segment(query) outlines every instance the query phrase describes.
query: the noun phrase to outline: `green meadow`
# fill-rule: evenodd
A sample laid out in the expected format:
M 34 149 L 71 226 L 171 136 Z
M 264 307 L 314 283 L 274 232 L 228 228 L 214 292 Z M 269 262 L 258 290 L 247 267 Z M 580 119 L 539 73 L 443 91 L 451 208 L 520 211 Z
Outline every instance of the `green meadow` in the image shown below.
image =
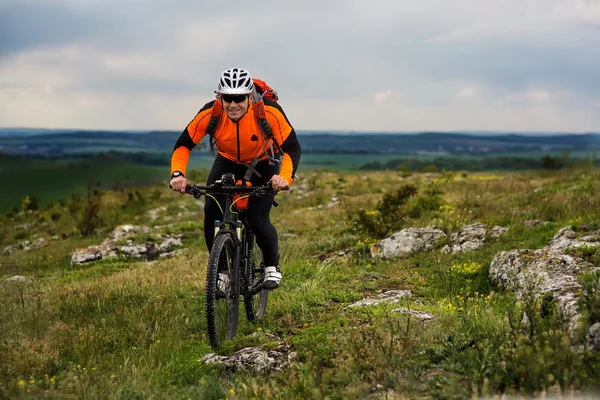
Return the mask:
M 11 208 L 19 208 L 23 199 L 27 196 L 35 198 L 41 206 L 68 198 L 74 193 L 81 195 L 86 193 L 87 188 L 90 183 L 95 190 L 103 191 L 114 188 L 140 186 L 156 182 L 168 183 L 169 165 L 147 165 L 137 164 L 127 161 L 126 155 L 122 155 L 118 158 L 99 156 L 84 158 L 49 160 L 12 157 L 0 154 L 0 182 L 4 183 L 0 189 L 0 212 L 4 212 Z M 354 172 L 360 166 L 370 161 L 379 160 L 385 162 L 395 158 L 391 156 L 369 155 L 307 154 L 302 156 L 302 171 L 326 170 Z M 189 166 L 190 170 L 207 172 L 212 165 L 214 156 L 204 153 L 193 153 Z
M 281 264 L 284 276 L 281 287 L 270 295 L 266 318 L 255 323 L 242 320 L 237 337 L 217 351 L 224 356 L 249 346 L 260 345 L 273 349 L 274 342 L 262 332 L 276 335 L 298 354 L 291 365 L 275 375 L 236 371 L 198 361 L 212 351 L 205 332 L 204 287 L 208 254 L 203 240 L 201 201 L 169 191 L 164 183 L 109 188 L 31 210 L 25 207 L 0 216 L 0 398 L 49 399 L 231 399 L 496 398 L 591 398 L 600 388 L 600 356 L 583 348 L 586 327 L 600 320 L 600 274 L 585 277 L 586 299 L 579 304 L 583 317 L 575 335 L 570 334 L 550 304 L 534 297 L 517 300 L 513 294 L 489 283 L 489 264 L 498 252 L 518 248 L 543 248 L 559 229 L 569 224 L 575 229 L 600 228 L 600 170 L 589 167 L 550 171 L 463 173 L 411 173 L 396 171 L 353 173 L 319 170 L 302 172 L 290 191 L 277 196 L 280 204 L 271 214 L 280 234 Z M 383 236 L 381 228 L 387 224 L 395 231 L 405 227 L 423 227 L 434 224 L 448 234 L 473 222 L 504 226 L 510 230 L 477 250 L 454 254 L 444 253 L 438 248 L 392 259 L 371 258 L 369 248 Z M 76 249 L 101 243 L 120 224 L 148 226 L 154 231 L 182 235 L 182 252 L 173 258 L 146 260 L 115 258 L 71 266 L 71 255 Z M 413 296 L 393 305 L 345 308 L 352 303 L 388 290 L 412 290 Z M 72 183 L 78 172 L 65 165 L 55 170 L 32 169 L 28 177 L 51 187 L 57 183 L 53 171 Z M 139 175 L 117 163 L 111 173 L 98 178 L 102 186 L 114 176 L 151 181 L 153 169 L 141 169 Z M 411 184 L 417 192 L 406 202 L 381 202 L 385 195 L 401 190 Z M 426 322 L 396 311 L 399 306 L 431 313 L 435 319 Z M 580 255 L 600 268 L 600 249 L 591 247 Z M 44 243 L 32 250 L 19 248 L 18 243 L 43 239 Z M 201 182 L 207 171 L 195 166 L 191 175 Z M 538 219 L 547 223 L 529 228 L 524 221 Z M 152 240 L 145 232 L 134 239 L 138 244 Z M 16 274 L 30 278 L 30 282 L 8 280 Z M 10 245 L 15 251 L 3 252 Z
M 74 193 L 84 195 L 89 184 L 96 190 L 105 190 L 121 186 L 143 185 L 161 180 L 167 182 L 169 172 L 167 167 L 158 167 L 139 165 L 104 157 L 95 157 L 86 159 L 58 160 L 47 160 L 16 158 L 5 156 L 0 156 L 0 180 L 3 184 L 0 188 L 0 212 L 4 212 L 11 208 L 19 208 L 26 195 L 37 199 L 40 206 L 63 199 L 69 198 Z

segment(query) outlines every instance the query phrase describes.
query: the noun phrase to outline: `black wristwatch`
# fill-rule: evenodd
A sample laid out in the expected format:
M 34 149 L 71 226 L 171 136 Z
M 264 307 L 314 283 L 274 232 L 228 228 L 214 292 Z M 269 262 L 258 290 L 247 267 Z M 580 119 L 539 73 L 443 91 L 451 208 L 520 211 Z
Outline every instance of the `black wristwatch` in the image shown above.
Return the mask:
M 171 176 L 171 179 L 178 177 L 184 177 L 184 174 L 179 171 L 174 171 Z

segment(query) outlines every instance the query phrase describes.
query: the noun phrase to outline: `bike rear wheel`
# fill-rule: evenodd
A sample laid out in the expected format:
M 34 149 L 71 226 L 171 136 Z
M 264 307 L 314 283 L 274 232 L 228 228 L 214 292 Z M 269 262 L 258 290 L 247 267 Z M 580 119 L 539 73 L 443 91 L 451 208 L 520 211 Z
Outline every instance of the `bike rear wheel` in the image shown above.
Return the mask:
M 229 234 L 224 234 L 216 236 L 209 258 L 206 283 L 206 304 L 207 330 L 210 343 L 213 348 L 219 348 L 224 340 L 232 340 L 237 332 L 239 301 L 239 291 L 235 289 L 235 282 L 238 278 L 237 266 L 235 266 L 235 242 Z
M 252 290 L 253 286 L 257 283 L 264 273 L 264 264 L 261 251 L 254 239 L 254 235 L 249 233 L 250 237 L 246 240 L 246 246 L 248 246 L 246 253 L 248 261 L 245 266 L 244 275 L 247 287 L 247 290 L 244 296 L 244 301 L 246 316 L 249 321 L 260 319 L 265 315 L 266 311 L 268 296 L 268 289 L 261 289 L 257 291 Z

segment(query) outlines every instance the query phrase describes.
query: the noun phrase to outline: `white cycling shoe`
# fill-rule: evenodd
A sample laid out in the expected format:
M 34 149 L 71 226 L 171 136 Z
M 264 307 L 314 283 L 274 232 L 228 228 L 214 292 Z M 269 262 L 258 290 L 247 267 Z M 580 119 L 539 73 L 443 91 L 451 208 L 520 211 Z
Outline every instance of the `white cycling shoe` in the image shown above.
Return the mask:
M 264 276 L 264 283 L 263 288 L 270 290 L 277 289 L 279 286 L 282 278 L 282 274 L 279 266 L 269 266 L 265 267 Z

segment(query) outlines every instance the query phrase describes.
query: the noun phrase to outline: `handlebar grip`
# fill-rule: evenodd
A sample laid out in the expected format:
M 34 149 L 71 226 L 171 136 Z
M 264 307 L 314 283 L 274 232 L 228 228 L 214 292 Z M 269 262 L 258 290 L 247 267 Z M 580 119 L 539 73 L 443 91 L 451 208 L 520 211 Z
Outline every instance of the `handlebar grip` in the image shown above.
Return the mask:
M 189 194 L 192 194 L 191 190 L 191 186 L 190 184 L 186 184 L 186 187 L 185 192 Z M 171 184 L 169 182 L 169 188 L 173 190 L 173 188 Z

